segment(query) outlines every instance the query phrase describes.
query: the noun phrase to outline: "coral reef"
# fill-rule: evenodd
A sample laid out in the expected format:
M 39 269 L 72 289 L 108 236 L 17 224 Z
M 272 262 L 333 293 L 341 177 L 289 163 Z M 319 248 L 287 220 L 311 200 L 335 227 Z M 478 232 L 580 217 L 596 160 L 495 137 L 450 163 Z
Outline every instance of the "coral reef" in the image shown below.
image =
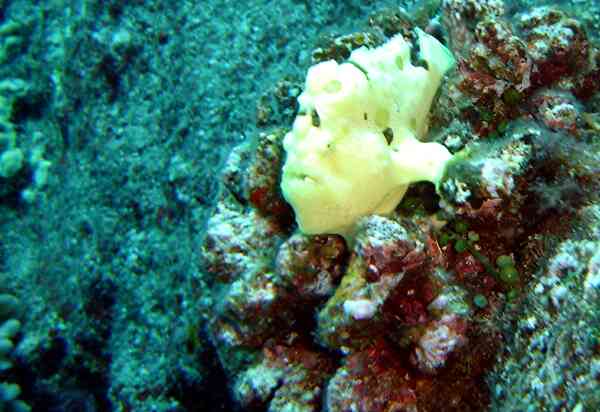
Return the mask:
M 332 362 L 324 355 L 304 347 L 300 344 L 293 342 L 293 338 L 288 344 L 266 345 L 263 351 L 262 359 L 255 365 L 242 372 L 235 382 L 233 390 L 236 399 L 243 410 L 252 410 L 266 404 L 269 412 L 290 410 L 304 412 L 319 411 L 323 393 L 323 387 L 333 368 Z
M 387 411 L 394 411 L 413 412 L 417 411 L 417 401 L 414 388 L 415 382 L 411 379 L 397 359 L 398 355 L 382 341 L 367 350 L 354 352 L 346 358 L 344 363 L 336 372 L 327 385 L 326 410 L 339 412 L 351 410 L 380 412 Z
M 598 336 L 600 205 L 600 4 L 596 1 L 409 0 L 345 1 L 253 0 L 243 5 L 228 0 L 107 2 L 0 0 L 0 292 L 0 409 L 19 411 L 326 411 L 389 412 L 600 410 Z M 360 219 L 355 237 L 298 233 L 293 210 L 281 196 L 282 141 L 299 109 L 303 74 L 310 65 L 332 59 L 340 63 L 360 47 L 376 48 L 397 34 L 414 45 L 419 27 L 450 48 L 459 65 L 445 78 L 429 114 L 424 141 L 445 145 L 454 156 L 440 184 L 413 183 L 394 212 Z M 410 62 L 425 69 L 415 47 Z
M 28 143 L 30 147 L 26 146 L 17 132 L 13 119 L 19 117 L 27 104 L 35 96 L 35 91 L 26 80 L 15 77 L 0 78 L 0 204 L 5 204 L 13 207 L 22 202 L 32 203 L 40 190 L 47 184 L 50 162 L 43 158 L 44 148 L 40 132 L 35 132 L 33 138 Z M 0 26 L 0 64 L 9 65 L 19 54 L 26 36 L 27 28 L 24 24 L 14 21 L 9 21 Z
M 529 111 L 543 110 L 551 117 L 544 122 L 552 128 L 559 126 L 566 129 L 573 121 L 568 120 L 561 126 L 561 117 L 572 118 L 573 112 L 561 102 L 549 102 L 539 95 L 573 94 L 579 98 L 589 98 L 600 86 L 598 79 L 598 48 L 590 44 L 588 37 L 578 21 L 567 17 L 562 11 L 546 7 L 537 7 L 519 14 L 514 23 L 502 17 L 502 8 L 492 7 L 486 2 L 476 6 L 463 2 L 449 2 L 444 2 L 444 13 L 449 17 L 446 21 L 452 44 L 460 44 L 464 48 L 459 66 L 460 77 L 456 86 L 474 101 L 474 106 L 463 112 L 469 118 L 477 133 L 483 135 L 502 130 L 506 122 L 525 115 Z M 552 116 L 547 110 L 564 113 Z M 557 107 L 549 109 L 548 105 Z
M 560 407 L 593 409 L 594 368 L 580 384 L 586 399 L 575 403 L 575 389 L 561 389 L 566 380 L 544 384 L 558 375 L 547 372 L 539 376 L 536 396 L 524 397 L 529 390 L 524 384 L 538 364 L 543 370 L 568 367 L 576 377 L 580 364 L 543 357 L 532 359 L 530 372 L 512 372 L 527 356 L 530 334 L 511 336 L 509 325 L 519 316 L 552 317 L 554 309 L 577 296 L 569 290 L 596 283 L 595 274 L 580 270 L 573 284 L 547 283 L 544 267 L 557 267 L 556 256 L 580 255 L 595 250 L 591 239 L 584 246 L 568 238 L 581 224 L 576 217 L 597 200 L 599 150 L 594 118 L 588 115 L 599 107 L 580 91 L 584 83 L 594 91 L 597 50 L 580 24 L 561 11 L 542 7 L 519 13 L 514 22 L 506 19 L 504 2 L 442 1 L 442 20 L 461 62 L 444 86 L 431 115 L 431 139 L 445 144 L 455 153 L 436 194 L 427 184 L 413 185 L 393 214 L 362 218 L 353 237 L 344 240 L 336 236 L 293 234 L 294 221 L 278 218 L 280 206 L 275 176 L 265 178 L 258 201 L 248 197 L 248 183 L 241 181 L 240 152 L 232 153 L 223 178 L 224 193 L 211 220 L 203 251 L 208 263 L 230 258 L 236 261 L 225 272 L 213 269 L 216 319 L 211 328 L 211 336 L 227 369 L 239 406 L 278 411 L 286 402 L 303 410 L 409 411 L 522 410 L 530 399 L 539 411 Z M 418 16 L 390 11 L 372 16 L 370 30 L 342 37 L 317 51 L 315 61 L 331 58 L 341 61 L 364 42 L 377 46 L 385 36 L 401 33 L 410 38 L 410 21 Z M 328 363 L 319 376 L 309 376 L 292 359 L 282 365 L 270 361 L 275 346 L 287 353 L 299 343 L 315 358 Z M 559 336 L 567 332 L 567 319 L 582 317 L 586 325 L 594 325 L 592 300 L 589 305 L 539 327 L 547 345 L 555 345 Z M 262 164 L 265 158 L 280 168 L 282 158 L 264 152 L 265 143 L 282 139 L 262 133 L 246 158 Z M 588 360 L 595 356 L 586 331 L 571 338 L 570 353 L 581 353 Z M 323 406 L 307 395 L 306 403 L 288 385 L 300 381 L 325 397 Z M 223 224 L 241 229 L 216 248 L 215 237 Z M 234 197 L 238 213 L 232 220 L 225 211 Z M 595 268 L 587 254 L 576 267 Z M 548 294 L 544 308 L 533 302 L 539 294 Z M 565 394 L 548 398 L 551 389 Z M 514 385 L 521 385 L 521 391 L 509 392 Z
M 14 342 L 21 327 L 20 321 L 15 318 L 17 314 L 18 301 L 14 296 L 5 293 L 0 295 L 0 410 L 10 412 L 27 412 L 31 410 L 29 406 L 24 401 L 18 400 L 21 390 L 18 384 L 5 380 L 11 376 L 12 361 L 11 357 L 14 349 Z
M 516 410 L 595 410 L 600 408 L 600 394 L 598 390 L 598 379 L 600 375 L 600 358 L 598 354 L 598 339 L 600 335 L 600 315 L 598 311 L 598 302 L 600 290 L 600 208 L 597 204 L 583 209 L 580 217 L 587 226 L 586 232 L 560 243 L 553 254 L 539 271 L 532 285 L 532 292 L 524 303 L 525 307 L 516 321 L 516 329 L 506 350 L 507 361 L 498 365 L 491 377 L 491 385 L 494 395 L 491 411 Z

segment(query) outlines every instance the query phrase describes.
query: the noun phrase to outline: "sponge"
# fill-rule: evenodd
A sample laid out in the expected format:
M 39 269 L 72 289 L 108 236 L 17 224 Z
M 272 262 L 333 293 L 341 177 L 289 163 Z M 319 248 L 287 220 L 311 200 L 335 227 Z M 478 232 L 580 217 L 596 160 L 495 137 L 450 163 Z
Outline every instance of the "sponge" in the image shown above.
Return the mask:
M 387 214 L 393 211 L 405 193 L 409 183 L 426 180 L 437 184 L 451 155 L 445 147 L 436 143 L 423 143 L 419 141 L 428 131 L 427 117 L 433 99 L 444 74 L 455 64 L 450 52 L 433 37 L 417 29 L 419 56 L 422 67 L 411 64 L 411 44 L 398 34 L 380 47 L 373 49 L 361 48 L 353 51 L 348 61 L 340 64 L 332 60 L 317 64 L 308 70 L 305 91 L 298 97 L 300 109 L 290 132 L 284 137 L 284 148 L 287 154 L 281 184 L 284 197 L 294 208 L 299 229 L 306 234 L 337 233 L 349 238 L 358 219 L 371 214 Z

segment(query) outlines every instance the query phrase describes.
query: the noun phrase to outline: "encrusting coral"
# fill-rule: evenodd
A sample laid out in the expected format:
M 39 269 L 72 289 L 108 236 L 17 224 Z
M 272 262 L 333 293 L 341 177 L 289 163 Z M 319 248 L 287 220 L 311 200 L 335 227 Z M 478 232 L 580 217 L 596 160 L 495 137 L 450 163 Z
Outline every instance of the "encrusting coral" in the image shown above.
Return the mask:
M 293 214 L 279 189 L 280 171 L 291 144 L 282 129 L 263 131 L 255 141 L 233 151 L 223 174 L 221 197 L 209 222 L 203 252 L 207 270 L 212 276 L 215 320 L 209 329 L 240 408 L 277 411 L 292 406 L 301 411 L 482 411 L 491 405 L 495 410 L 520 409 L 526 398 L 509 392 L 531 375 L 514 372 L 521 359 L 530 359 L 548 372 L 531 382 L 535 394 L 529 397 L 541 410 L 548 405 L 594 410 L 599 403 L 589 388 L 598 373 L 598 357 L 582 333 L 574 334 L 571 344 L 557 344 L 556 334 L 571 333 L 570 312 L 551 313 L 585 294 L 586 307 L 577 313 L 584 325 L 593 323 L 593 297 L 598 284 L 592 238 L 582 227 L 590 225 L 598 199 L 598 139 L 593 116 L 600 108 L 594 94 L 600 87 L 596 77 L 598 51 L 578 22 L 548 8 L 523 11 L 515 25 L 504 19 L 503 1 L 442 0 L 439 15 L 459 64 L 443 85 L 429 115 L 429 139 L 454 152 L 436 186 L 419 182 L 407 188 L 399 205 L 375 215 L 365 212 L 353 223 L 352 236 L 345 230 L 297 230 Z M 380 46 L 387 36 L 401 35 L 408 43 L 418 37 L 398 9 L 372 17 L 370 30 L 319 46 L 316 61 L 335 59 L 336 67 L 362 45 Z M 549 373 L 552 366 L 576 375 L 581 363 L 551 359 L 525 354 L 533 341 L 569 353 L 582 353 L 590 366 L 581 385 L 583 398 L 577 402 L 568 383 Z M 317 129 L 322 119 L 301 102 L 298 128 Z M 312 211 L 319 213 L 320 202 L 307 196 Z M 522 332 L 510 330 L 513 319 L 518 319 Z M 385 144 L 390 135 L 382 128 L 379 143 Z M 363 65 L 349 65 L 364 77 Z M 552 396 L 543 384 L 551 382 Z M 306 228 L 300 215 L 300 229 Z

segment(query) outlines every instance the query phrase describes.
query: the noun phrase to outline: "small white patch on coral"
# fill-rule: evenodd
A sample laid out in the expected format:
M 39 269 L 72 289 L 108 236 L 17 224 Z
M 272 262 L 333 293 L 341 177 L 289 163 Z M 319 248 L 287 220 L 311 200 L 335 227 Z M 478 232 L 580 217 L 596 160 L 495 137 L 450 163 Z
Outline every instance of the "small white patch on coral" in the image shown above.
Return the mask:
M 349 300 L 345 301 L 343 306 L 345 314 L 352 317 L 356 320 L 360 320 L 369 319 L 373 317 L 377 311 L 378 305 L 374 302 L 370 300 L 366 299 L 356 299 L 354 300 Z
M 553 302 L 554 307 L 558 309 L 567 296 L 568 292 L 568 290 L 565 286 L 561 285 L 558 285 L 552 289 L 551 294 L 552 304 Z
M 433 374 L 438 369 L 443 367 L 449 355 L 455 350 L 463 346 L 467 340 L 459 325 L 461 321 L 454 315 L 445 315 L 441 319 L 430 324 L 424 334 L 420 339 L 414 352 L 414 361 L 419 369 L 423 372 Z
M 590 292 L 594 290 L 600 290 L 600 250 L 590 259 L 588 266 L 588 273 L 585 279 L 584 283 L 584 287 L 586 292 Z

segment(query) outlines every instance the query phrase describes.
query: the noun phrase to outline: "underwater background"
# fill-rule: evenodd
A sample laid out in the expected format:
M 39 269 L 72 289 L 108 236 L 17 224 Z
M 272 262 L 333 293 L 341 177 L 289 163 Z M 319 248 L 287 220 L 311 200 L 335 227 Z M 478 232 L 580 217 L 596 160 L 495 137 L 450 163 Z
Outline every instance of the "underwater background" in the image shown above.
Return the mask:
M 230 0 L 54 0 L 38 1 L 0 0 L 0 411 L 254 411 L 289 412 L 600 411 L 600 8 L 597 0 L 546 1 L 458 0 L 392 1 Z M 414 40 L 419 27 L 448 47 L 457 61 L 436 93 L 424 140 L 443 144 L 453 155 L 441 183 L 413 183 L 393 214 L 360 219 L 352 239 L 333 234 L 303 235 L 279 187 L 286 155 L 282 142 L 295 119 L 308 68 L 323 61 L 344 62 L 356 48 L 376 49 L 398 34 L 412 45 L 411 64 L 426 69 Z

